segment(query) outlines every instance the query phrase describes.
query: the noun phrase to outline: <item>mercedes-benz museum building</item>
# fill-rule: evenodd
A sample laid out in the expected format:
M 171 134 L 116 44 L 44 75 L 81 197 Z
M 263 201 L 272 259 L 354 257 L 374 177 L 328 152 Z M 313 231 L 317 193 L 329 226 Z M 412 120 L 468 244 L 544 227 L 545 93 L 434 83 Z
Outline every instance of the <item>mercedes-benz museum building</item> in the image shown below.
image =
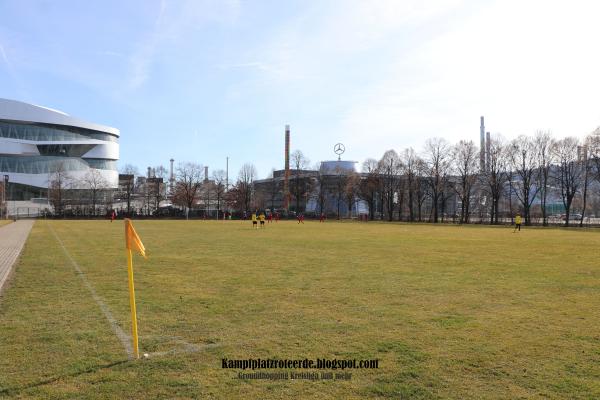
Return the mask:
M 47 191 L 52 174 L 58 170 L 64 171 L 69 178 L 73 189 L 83 189 L 82 179 L 92 169 L 96 169 L 106 181 L 108 188 L 117 188 L 118 184 L 117 162 L 119 157 L 119 130 L 74 118 L 62 112 L 48 108 L 12 100 L 0 99 L 0 177 L 8 175 L 9 182 L 7 194 L 10 200 L 28 200 L 32 198 L 47 197 Z

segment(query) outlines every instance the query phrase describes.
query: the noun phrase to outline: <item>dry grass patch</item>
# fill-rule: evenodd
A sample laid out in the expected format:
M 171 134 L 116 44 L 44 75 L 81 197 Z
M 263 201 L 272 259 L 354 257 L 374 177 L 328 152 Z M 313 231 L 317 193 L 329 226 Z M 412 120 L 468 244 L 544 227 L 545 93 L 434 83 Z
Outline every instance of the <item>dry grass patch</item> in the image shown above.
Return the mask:
M 35 225 L 12 282 L 0 304 L 0 395 L 28 398 L 239 398 L 478 398 L 600 398 L 600 269 L 597 256 L 598 232 L 551 229 L 526 229 L 514 235 L 510 228 L 442 226 L 371 223 L 274 223 L 257 232 L 243 222 L 141 221 L 134 223 L 148 250 L 150 259 L 135 258 L 135 266 L 141 351 L 160 352 L 179 348 L 178 339 L 196 345 L 218 344 L 198 352 L 169 354 L 137 362 L 128 361 L 123 347 L 50 231 L 51 226 L 125 331 L 130 331 L 122 221 L 40 221 Z M 353 370 L 351 381 L 248 381 L 233 379 L 237 373 L 221 368 L 221 358 L 379 358 L 379 370 Z

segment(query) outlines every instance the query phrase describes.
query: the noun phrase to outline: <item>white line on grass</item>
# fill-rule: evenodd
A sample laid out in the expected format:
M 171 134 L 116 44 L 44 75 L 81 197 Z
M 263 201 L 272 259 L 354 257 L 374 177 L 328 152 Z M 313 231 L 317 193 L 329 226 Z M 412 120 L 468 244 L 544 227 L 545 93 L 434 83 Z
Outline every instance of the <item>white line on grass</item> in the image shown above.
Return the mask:
M 96 302 L 111 326 L 113 330 L 122 344 L 130 360 L 133 359 L 133 350 L 131 340 L 131 336 L 124 332 L 113 315 L 109 308 L 103 300 L 97 293 L 94 288 L 87 279 L 77 262 L 73 259 L 65 247 L 62 241 L 58 236 L 49 223 L 46 224 L 60 245 L 64 253 L 71 263 Z
M 78 264 L 72 257 L 55 231 L 48 222 L 46 224 L 60 245 L 64 253 L 71 263 L 96 302 L 111 326 L 111 327 L 121 342 L 129 358 L 133 360 L 132 338 L 120 326 L 107 305 L 97 293 L 94 288 L 88 280 Z M 161 356 L 170 354 L 195 352 L 219 346 L 219 344 L 198 345 L 187 342 L 179 337 L 167 336 L 169 337 L 163 337 L 180 346 L 182 348 L 166 351 L 149 353 L 149 356 Z
M 216 343 L 211 343 L 203 345 L 198 345 L 189 343 L 177 336 L 158 336 L 158 338 L 162 339 L 180 346 L 176 348 L 166 351 L 160 351 L 149 353 L 149 357 L 161 356 L 180 353 L 189 353 L 198 352 L 205 349 L 215 348 L 221 346 Z

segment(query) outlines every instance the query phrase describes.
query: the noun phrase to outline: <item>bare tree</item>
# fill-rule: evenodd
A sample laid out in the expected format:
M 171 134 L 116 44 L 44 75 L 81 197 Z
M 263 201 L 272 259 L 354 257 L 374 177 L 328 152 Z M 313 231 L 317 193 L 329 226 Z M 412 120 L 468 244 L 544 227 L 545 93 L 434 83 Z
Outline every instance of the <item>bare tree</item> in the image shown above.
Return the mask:
M 513 182 L 515 189 L 515 193 L 522 206 L 525 220 L 525 225 L 531 225 L 530 209 L 540 189 L 538 184 L 540 171 L 538 161 L 538 153 L 534 141 L 525 135 L 522 135 L 510 142 L 508 154 L 511 170 L 516 174 L 517 182 Z
M 158 209 L 162 200 L 166 197 L 166 183 L 169 177 L 169 170 L 162 165 L 158 165 L 152 169 L 154 179 L 150 191 L 154 197 L 155 209 Z
M 302 197 L 304 197 L 309 190 L 309 180 L 302 178 L 302 171 L 306 169 L 311 161 L 299 150 L 295 150 L 290 156 L 293 172 L 293 178 L 291 182 L 290 190 L 295 199 L 295 211 L 298 212 L 302 211 L 300 208 L 300 204 Z
M 243 203 L 243 197 L 238 190 L 238 186 L 234 184 L 234 185 L 229 188 L 224 194 L 224 201 L 227 207 L 232 210 L 238 211 L 242 210 L 244 206 Z
M 348 218 L 352 218 L 352 206 L 354 205 L 357 195 L 360 183 L 360 176 L 356 173 L 353 172 L 347 176 L 346 180 L 345 193 L 345 197 L 348 209 Z
M 215 192 L 216 188 L 214 182 L 210 180 L 203 180 L 200 189 L 200 197 L 202 200 L 204 208 L 204 218 L 210 218 L 211 214 L 211 200 L 212 196 Z
M 433 219 L 434 224 L 438 222 L 439 214 L 440 200 L 442 199 L 444 190 L 447 188 L 447 182 L 450 165 L 450 151 L 448 142 L 442 138 L 434 138 L 426 140 L 425 151 L 425 160 L 427 164 L 427 181 L 429 186 L 432 203 Z
M 416 191 L 418 184 L 418 168 L 420 160 L 416 152 L 411 148 L 407 148 L 402 154 L 402 161 L 404 166 L 404 170 L 407 181 L 408 201 L 409 221 L 412 222 L 415 218 L 415 201 L 417 198 Z
M 217 219 L 220 219 L 219 213 L 221 213 L 221 207 L 223 199 L 224 194 L 226 189 L 226 172 L 223 170 L 215 170 L 212 175 L 214 183 L 214 192 L 216 197 L 217 205 Z
M 478 156 L 478 150 L 473 141 L 468 141 L 460 140 L 453 148 L 453 156 L 455 168 L 459 180 L 458 184 L 454 186 L 456 192 L 461 202 L 461 208 L 460 223 L 469 223 L 470 207 L 473 188 L 477 180 Z
M 139 171 L 137 167 L 131 164 L 125 164 L 121 170 L 121 174 L 125 175 L 125 183 L 124 192 L 127 204 L 127 215 L 130 216 L 131 212 L 131 201 L 133 194 L 135 190 L 135 177 L 140 175 Z
M 593 170 L 595 171 L 595 179 L 600 182 L 600 127 L 595 132 L 589 135 L 586 139 L 586 143 L 588 147 L 588 158 L 594 166 Z
M 553 138 L 549 132 L 541 131 L 537 131 L 534 140 L 534 144 L 537 151 L 538 159 L 537 164 L 539 168 L 539 172 L 540 204 L 541 208 L 543 225 L 548 226 L 547 206 L 546 208 L 547 201 L 547 197 L 549 186 L 549 179 L 550 171 L 553 161 L 553 154 L 551 150 L 554 142 Z
M 375 159 L 369 158 L 362 164 L 362 171 L 365 176 L 362 180 L 361 178 L 358 189 L 358 197 L 366 202 L 369 210 L 369 216 L 372 221 L 374 219 L 375 209 L 375 205 L 378 189 L 380 184 L 379 180 L 380 180 L 378 167 L 378 163 Z
M 567 137 L 556 142 L 553 147 L 553 152 L 558 163 L 556 172 L 554 178 L 556 182 L 560 187 L 563 204 L 565 208 L 565 224 L 568 228 L 569 224 L 571 207 L 573 199 L 578 191 L 581 183 L 582 173 L 581 166 L 577 158 L 577 152 L 579 144 L 578 139 L 573 137 Z
M 591 177 L 592 171 L 592 164 L 588 161 L 587 156 L 587 146 L 584 146 L 584 150 L 585 154 L 584 159 L 579 161 L 582 175 L 582 183 L 583 187 L 581 195 L 582 199 L 581 217 L 578 225 L 582 228 L 586 212 L 589 185 Z
M 337 219 L 340 219 L 341 205 L 344 198 L 345 194 L 347 179 L 347 172 L 338 166 L 334 170 L 334 182 L 332 188 L 334 190 L 334 194 L 336 199 L 337 211 Z
M 244 211 L 249 211 L 251 205 L 254 187 L 254 180 L 256 179 L 257 173 L 256 169 L 254 165 L 249 163 L 245 163 L 241 168 L 238 175 L 238 180 L 236 184 L 237 192 L 241 197 L 239 202 L 243 208 Z
M 65 164 L 61 161 L 52 164 L 49 176 L 49 200 L 53 207 L 56 215 L 61 216 L 64 214 L 65 202 L 65 192 L 70 186 L 72 182 L 72 178 L 68 172 L 67 172 Z
M 424 204 L 427 197 L 427 181 L 426 174 L 427 176 L 428 167 L 427 163 L 421 158 L 417 158 L 415 164 L 416 178 L 414 184 L 414 194 L 416 202 L 417 208 L 417 218 L 420 223 L 422 220 L 422 213 Z
M 316 182 L 317 201 L 319 208 L 319 215 L 325 212 L 324 208 L 327 195 L 327 183 L 326 185 L 327 176 L 319 166 L 317 169 L 319 171 Z
M 378 170 L 382 185 L 382 191 L 384 208 L 387 214 L 388 221 L 392 221 L 395 209 L 395 202 L 399 202 L 399 187 L 400 175 L 402 171 L 402 163 L 397 153 L 393 150 L 387 150 L 384 154 L 378 164 Z
M 89 194 L 89 197 L 92 208 L 92 215 L 95 216 L 96 214 L 96 209 L 99 195 L 108 188 L 108 184 L 106 180 L 102 175 L 100 171 L 94 168 L 90 168 L 86 173 L 82 179 L 81 184 L 85 187 Z
M 504 186 L 508 179 L 507 167 L 508 163 L 506 146 L 502 138 L 498 137 L 490 139 L 489 149 L 488 164 L 487 170 L 481 173 L 482 185 L 485 195 L 485 202 L 489 197 L 490 217 L 490 224 L 497 224 L 499 217 L 499 209 L 500 199 L 503 193 Z M 508 195 L 513 196 L 512 193 Z
M 179 163 L 177 170 L 177 175 L 175 187 L 174 201 L 183 206 L 186 207 L 186 217 L 189 217 L 189 211 L 194 208 L 199 192 L 203 177 L 203 169 L 201 165 L 190 162 Z
M 597 147 L 597 143 L 600 139 L 600 137 L 595 135 L 588 135 L 585 139 L 585 144 L 582 148 L 583 155 L 581 162 L 583 163 L 582 167 L 583 171 L 582 211 L 579 226 L 582 227 L 587 207 L 587 202 L 589 185 L 593 175 L 593 171 L 595 163 L 591 160 L 591 154 L 595 151 L 593 149 Z

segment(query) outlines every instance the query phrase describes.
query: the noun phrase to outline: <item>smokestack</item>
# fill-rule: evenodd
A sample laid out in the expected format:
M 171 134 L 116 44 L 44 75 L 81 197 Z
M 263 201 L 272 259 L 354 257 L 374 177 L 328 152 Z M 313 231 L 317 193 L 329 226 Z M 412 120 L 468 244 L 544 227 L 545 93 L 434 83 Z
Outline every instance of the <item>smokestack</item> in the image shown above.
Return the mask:
M 491 139 L 490 132 L 486 132 L 486 161 L 485 159 L 486 166 L 486 170 L 489 170 L 490 166 L 490 153 Z
M 485 140 L 485 131 L 484 118 L 482 115 L 480 118 L 480 169 L 483 173 L 486 169 L 485 150 L 486 149 Z
M 284 184 L 284 188 L 283 192 L 284 196 L 284 208 L 287 210 L 289 206 L 289 180 L 290 172 L 289 167 L 290 145 L 290 126 L 286 124 L 285 129 L 285 165 Z
M 208 180 L 208 166 L 205 166 L 204 169 L 204 176 L 205 174 L 204 181 L 207 182 Z
M 151 174 L 152 170 L 151 167 L 147 167 L 147 177 L 148 179 L 151 178 Z
M 172 195 L 173 191 L 174 183 L 174 159 L 171 158 L 170 161 L 170 168 L 169 187 L 169 191 Z

